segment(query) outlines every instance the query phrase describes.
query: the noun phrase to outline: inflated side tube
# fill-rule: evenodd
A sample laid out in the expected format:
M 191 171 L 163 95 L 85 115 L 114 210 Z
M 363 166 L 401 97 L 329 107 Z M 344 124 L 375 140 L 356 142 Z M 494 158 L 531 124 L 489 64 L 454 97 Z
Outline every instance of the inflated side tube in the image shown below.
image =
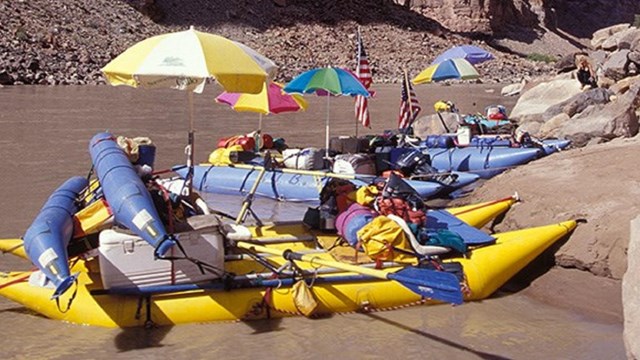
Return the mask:
M 73 234 L 73 216 L 78 210 L 77 202 L 78 194 L 88 186 L 87 178 L 77 176 L 69 179 L 52 193 L 26 232 L 24 238 L 25 251 L 30 259 L 56 287 L 52 298 L 55 299 L 69 289 L 76 279 L 75 275 L 70 275 L 67 247 Z
M 175 239 L 167 233 L 155 207 L 151 196 L 123 150 L 117 144 L 116 139 L 111 133 L 98 133 L 91 140 L 89 148 L 94 168 L 106 199 L 112 209 L 115 222 L 129 229 L 142 238 L 154 247 L 156 257 L 163 257 L 168 250 L 176 244 Z

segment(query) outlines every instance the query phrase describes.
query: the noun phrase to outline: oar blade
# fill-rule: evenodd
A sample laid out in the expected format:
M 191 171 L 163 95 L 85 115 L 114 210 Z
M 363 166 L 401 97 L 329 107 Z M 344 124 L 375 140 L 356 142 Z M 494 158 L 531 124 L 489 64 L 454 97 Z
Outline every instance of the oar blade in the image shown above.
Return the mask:
M 407 267 L 394 273 L 389 273 L 387 277 L 400 283 L 412 291 L 424 297 L 454 304 L 463 304 L 463 296 L 459 280 L 455 275 L 451 273 L 414 267 Z

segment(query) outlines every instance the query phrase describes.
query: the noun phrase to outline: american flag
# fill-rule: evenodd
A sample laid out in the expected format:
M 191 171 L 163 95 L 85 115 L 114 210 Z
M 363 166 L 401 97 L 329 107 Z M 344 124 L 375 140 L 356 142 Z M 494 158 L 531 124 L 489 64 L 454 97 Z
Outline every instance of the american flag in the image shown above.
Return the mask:
M 372 76 L 370 71 L 368 58 L 363 45 L 361 36 L 358 30 L 357 39 L 357 52 L 356 56 L 357 64 L 355 73 L 364 86 L 368 89 L 372 83 Z M 370 117 L 368 107 L 368 100 L 366 97 L 358 95 L 355 99 L 355 111 L 356 119 L 365 127 L 370 127 Z
M 417 116 L 421 110 L 419 103 L 414 90 L 411 84 L 405 75 L 403 80 L 401 94 L 401 99 L 399 116 L 398 121 L 398 129 L 406 129 Z

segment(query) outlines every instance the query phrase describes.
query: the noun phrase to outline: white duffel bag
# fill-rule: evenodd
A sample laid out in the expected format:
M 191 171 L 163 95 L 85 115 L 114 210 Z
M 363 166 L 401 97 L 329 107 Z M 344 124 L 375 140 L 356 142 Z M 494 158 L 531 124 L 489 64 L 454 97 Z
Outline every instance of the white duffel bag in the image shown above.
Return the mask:
M 324 153 L 321 149 L 315 148 L 306 148 L 304 149 L 285 149 L 283 152 L 283 160 L 286 168 L 306 170 L 319 170 L 324 168 Z
M 340 154 L 335 157 L 335 161 L 331 170 L 335 173 L 344 174 L 363 174 L 374 175 L 376 174 L 376 170 L 374 158 L 368 154 Z

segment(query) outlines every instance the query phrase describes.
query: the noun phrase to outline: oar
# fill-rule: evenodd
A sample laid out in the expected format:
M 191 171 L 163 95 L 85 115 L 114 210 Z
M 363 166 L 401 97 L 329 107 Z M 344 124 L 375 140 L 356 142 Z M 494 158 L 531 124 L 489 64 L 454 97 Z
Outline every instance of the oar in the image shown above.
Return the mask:
M 459 281 L 454 274 L 409 266 L 399 271 L 392 273 L 380 270 L 367 268 L 360 266 L 333 261 L 321 258 L 313 254 L 305 254 L 294 252 L 288 249 L 284 250 L 271 248 L 247 242 L 238 241 L 234 244 L 240 248 L 246 249 L 251 251 L 271 254 L 281 256 L 287 260 L 296 260 L 330 267 L 345 271 L 357 273 L 385 280 L 393 280 L 401 284 L 418 295 L 428 298 L 460 305 L 463 301 L 463 297 Z
M 438 110 L 437 113 L 437 114 L 443 127 L 447 134 L 448 133 L 450 132 L 450 131 L 446 124 L 444 119 L 442 115 Z
M 246 218 L 247 212 L 251 212 L 253 213 L 250 207 L 260 182 L 261 182 L 264 175 L 266 171 L 266 167 L 262 167 L 259 172 L 257 177 L 249 192 L 246 196 L 243 202 L 239 213 L 235 221 L 236 224 L 242 224 Z M 259 226 L 263 225 L 254 213 L 254 218 L 255 218 Z

